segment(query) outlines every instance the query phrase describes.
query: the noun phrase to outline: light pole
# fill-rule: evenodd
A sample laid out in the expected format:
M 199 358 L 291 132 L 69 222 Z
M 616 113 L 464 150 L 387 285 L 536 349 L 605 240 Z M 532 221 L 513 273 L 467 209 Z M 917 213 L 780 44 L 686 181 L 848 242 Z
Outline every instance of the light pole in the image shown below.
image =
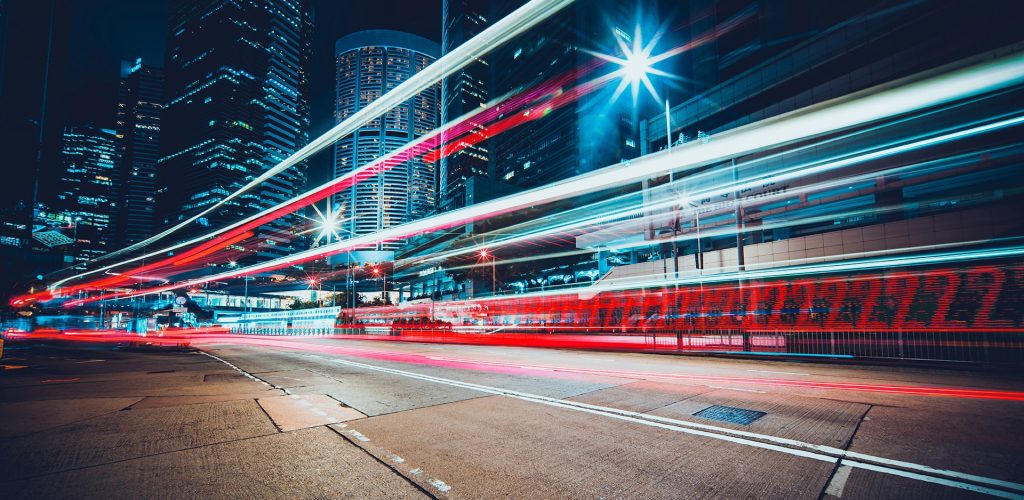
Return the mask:
M 482 249 L 479 254 L 481 258 L 486 260 L 489 255 L 491 261 L 492 281 L 492 295 L 497 295 L 496 285 L 495 262 L 496 257 L 494 254 L 490 254 L 486 249 Z
M 382 302 L 385 306 L 387 304 L 386 291 L 386 272 L 382 272 L 380 268 L 374 266 L 373 271 L 374 275 L 382 278 Z
M 80 216 L 75 216 L 73 223 L 73 233 L 74 241 L 73 245 L 74 251 L 74 256 L 77 261 L 79 251 L 79 247 L 77 234 L 78 226 L 79 222 L 84 219 Z
M 249 307 L 248 294 L 248 282 L 253 278 L 249 276 L 243 276 L 244 286 L 244 306 L 243 308 L 244 312 L 248 313 L 250 309 Z
M 691 201 L 686 202 L 694 209 L 696 233 L 697 250 L 695 254 L 695 262 L 698 273 L 699 293 L 700 301 L 699 312 L 702 326 L 704 322 L 703 318 L 704 314 L 703 308 L 704 304 L 703 273 L 704 266 L 700 227 L 699 208 L 697 204 Z
M 319 290 L 316 288 L 319 282 L 315 277 L 308 279 L 308 284 L 311 290 L 311 302 L 313 302 L 314 295 L 316 297 L 316 301 L 319 302 L 319 293 L 315 293 Z

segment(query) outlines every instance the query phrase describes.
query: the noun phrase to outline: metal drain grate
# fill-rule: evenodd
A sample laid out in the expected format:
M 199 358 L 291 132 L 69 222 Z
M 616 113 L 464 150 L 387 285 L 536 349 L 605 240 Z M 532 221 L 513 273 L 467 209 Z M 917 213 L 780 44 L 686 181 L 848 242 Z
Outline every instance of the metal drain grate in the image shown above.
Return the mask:
M 694 413 L 693 415 L 701 418 L 726 422 L 743 425 L 748 425 L 767 414 L 764 412 L 747 409 L 726 406 L 714 405 Z

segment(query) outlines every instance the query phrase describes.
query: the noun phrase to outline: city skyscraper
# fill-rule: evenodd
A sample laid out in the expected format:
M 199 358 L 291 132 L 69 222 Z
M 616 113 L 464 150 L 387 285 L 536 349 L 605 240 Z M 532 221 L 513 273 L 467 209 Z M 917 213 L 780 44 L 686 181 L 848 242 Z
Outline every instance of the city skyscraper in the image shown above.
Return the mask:
M 120 182 L 118 196 L 119 212 L 116 239 L 119 246 L 130 245 L 145 239 L 153 234 L 153 220 L 155 207 L 156 165 L 159 158 L 160 117 L 162 108 L 164 78 L 162 69 L 144 64 L 140 58 L 134 62 L 122 61 L 115 129 L 120 139 Z
M 439 183 L 439 209 L 446 212 L 466 205 L 466 185 L 468 179 L 475 176 L 484 177 L 488 175 L 489 152 L 485 143 L 466 147 L 440 160 Z M 488 66 L 485 60 L 479 60 L 443 80 L 441 84 L 441 124 L 446 123 L 488 103 Z M 444 0 L 442 7 L 442 56 L 486 29 L 488 25 L 488 2 L 483 0 Z M 447 143 L 449 138 L 442 134 L 442 142 Z
M 63 171 L 60 175 L 57 195 L 56 208 L 67 221 L 74 236 L 73 251 L 76 262 L 95 258 L 113 250 L 115 241 L 114 229 L 117 223 L 118 206 L 116 185 L 120 182 L 118 168 L 119 143 L 114 130 L 86 126 L 82 127 L 66 127 L 63 134 L 62 159 Z
M 167 59 L 165 66 L 167 99 L 161 126 L 161 157 L 157 168 L 159 225 L 170 226 L 211 206 L 293 153 L 308 142 L 309 109 L 308 102 L 308 64 L 312 26 L 308 0 L 176 0 L 172 6 Z M 301 192 L 305 183 L 304 162 L 278 175 L 200 219 L 183 236 L 211 227 L 219 227 L 284 201 Z M 293 219 L 283 218 L 259 229 L 257 255 L 264 259 L 282 255 L 291 250 Z
M 436 43 L 412 34 L 387 30 L 369 30 L 352 34 L 337 40 L 335 47 L 337 80 L 336 87 L 335 121 L 339 123 L 430 64 L 439 56 L 440 48 Z M 428 215 L 435 210 L 437 197 L 436 165 L 417 158 L 397 165 L 373 178 L 354 185 L 346 192 L 335 195 L 334 201 L 347 219 L 348 230 L 357 235 L 368 234 Z M 362 127 L 335 144 L 334 174 L 337 178 L 433 130 L 438 124 L 438 89 L 435 85 Z M 377 249 L 393 249 L 398 245 L 394 242 L 379 244 Z
M 491 169 L 496 180 L 521 188 L 534 188 L 637 156 L 635 106 L 611 100 L 613 87 L 586 94 L 546 113 L 543 118 L 527 122 L 500 134 L 490 140 L 490 157 Z M 514 91 L 520 92 L 556 78 L 561 78 L 561 90 L 566 90 L 595 77 L 585 71 L 595 57 L 588 51 L 616 49 L 615 32 L 631 32 L 638 21 L 638 3 L 654 11 L 653 1 L 594 0 L 585 4 L 575 4 L 564 9 L 541 25 L 491 53 L 489 60 L 489 87 L 492 96 Z M 497 0 L 490 3 L 495 19 L 505 16 L 522 3 L 516 0 Z

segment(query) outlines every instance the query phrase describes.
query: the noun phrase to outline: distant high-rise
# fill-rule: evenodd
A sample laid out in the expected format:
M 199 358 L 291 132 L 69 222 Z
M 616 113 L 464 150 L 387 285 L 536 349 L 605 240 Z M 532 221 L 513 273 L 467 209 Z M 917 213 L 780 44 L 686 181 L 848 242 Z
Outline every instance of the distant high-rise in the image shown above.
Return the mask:
M 437 44 L 419 36 L 390 30 L 371 30 L 352 34 L 337 40 L 335 47 L 337 79 L 336 88 L 335 121 L 339 123 L 426 67 L 438 57 L 439 49 Z M 346 192 L 335 195 L 335 201 L 348 219 L 348 230 L 357 235 L 368 234 L 426 216 L 436 209 L 436 170 L 434 164 L 415 159 L 395 166 L 375 177 L 356 184 Z M 335 144 L 334 174 L 337 178 L 433 130 L 438 125 L 438 88 L 432 87 L 363 126 Z M 379 249 L 393 249 L 395 244 L 383 243 Z
M 158 149 L 164 78 L 160 68 L 142 64 L 142 59 L 133 62 L 122 61 L 121 77 L 115 127 L 121 142 L 120 182 L 118 196 L 119 211 L 116 239 L 119 246 L 129 245 L 144 240 L 153 234 L 153 221 L 155 206 L 156 166 L 159 155 Z
M 159 223 L 162 227 L 172 225 L 210 207 L 308 143 L 309 111 L 307 85 L 312 24 L 308 0 L 175 0 L 172 6 L 167 60 L 165 65 L 167 102 L 162 118 L 160 139 L 162 156 L 157 166 Z M 295 196 L 305 187 L 305 164 L 293 167 L 196 221 L 182 236 L 212 227 L 220 227 Z M 282 255 L 291 250 L 293 224 L 286 217 L 259 229 L 258 256 L 266 258 Z
M 478 143 L 467 147 L 441 159 L 439 175 L 439 210 L 446 211 L 463 207 L 466 203 L 466 191 L 467 179 L 475 176 L 484 177 L 488 175 L 489 152 L 485 144 Z M 488 101 L 488 68 L 486 61 L 480 60 L 458 71 L 450 77 L 441 81 L 441 123 L 446 124 L 473 110 L 485 105 Z M 444 0 L 442 8 L 442 54 L 446 54 L 486 29 L 488 25 L 488 2 L 484 0 Z M 442 134 L 442 143 L 450 139 Z
M 74 249 L 75 259 L 79 261 L 92 259 L 112 251 L 115 240 L 114 230 L 116 226 L 118 209 L 116 187 L 119 182 L 118 162 L 119 146 L 115 130 L 86 127 L 66 127 L 63 135 L 62 160 L 63 171 L 59 179 L 56 208 L 67 217 L 75 238 Z

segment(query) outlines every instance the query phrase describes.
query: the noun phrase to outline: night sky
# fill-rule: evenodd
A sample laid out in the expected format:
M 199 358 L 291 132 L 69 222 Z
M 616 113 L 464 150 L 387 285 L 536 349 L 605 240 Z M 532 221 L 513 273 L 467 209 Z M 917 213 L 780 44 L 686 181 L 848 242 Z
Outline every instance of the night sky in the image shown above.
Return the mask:
M 69 39 L 70 50 L 64 103 L 66 122 L 70 124 L 94 123 L 99 126 L 113 126 L 120 61 L 142 57 L 144 62 L 162 67 L 166 42 L 169 4 L 168 0 L 75 0 L 72 5 Z M 394 29 L 414 33 L 439 42 L 441 23 L 441 0 L 377 0 L 370 2 L 350 2 L 338 0 L 314 0 L 314 33 L 311 72 L 311 138 L 332 127 L 333 87 L 333 46 L 336 39 L 353 32 L 368 29 Z M 327 180 L 330 172 L 330 155 L 321 153 L 311 161 L 309 175 L 312 182 L 319 183 Z

